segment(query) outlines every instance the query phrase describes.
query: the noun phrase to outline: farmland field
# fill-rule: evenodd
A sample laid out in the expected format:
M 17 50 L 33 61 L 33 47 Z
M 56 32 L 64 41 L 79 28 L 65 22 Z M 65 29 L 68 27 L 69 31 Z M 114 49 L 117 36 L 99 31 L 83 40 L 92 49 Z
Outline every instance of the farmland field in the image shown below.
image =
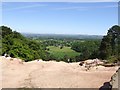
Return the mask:
M 49 53 L 55 56 L 56 57 L 60 58 L 64 58 L 65 55 L 67 55 L 67 57 L 71 57 L 69 58 L 74 57 L 79 55 L 81 54 L 71 49 L 71 47 L 63 47 L 61 50 L 60 47 L 53 46 L 49 46 L 46 48 L 49 48 Z

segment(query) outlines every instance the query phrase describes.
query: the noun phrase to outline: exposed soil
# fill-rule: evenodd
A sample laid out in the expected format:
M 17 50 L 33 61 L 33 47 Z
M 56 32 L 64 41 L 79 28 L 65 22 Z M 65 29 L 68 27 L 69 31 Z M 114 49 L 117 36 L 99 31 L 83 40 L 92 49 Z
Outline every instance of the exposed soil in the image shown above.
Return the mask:
M 43 61 L 39 61 L 23 62 L 19 59 L 12 59 L 1 57 L 0 58 L 0 65 L 2 69 L 2 72 L 0 69 L 0 73 L 2 73 L 2 77 L 0 80 L 2 81 L 2 85 L 0 87 L 5 88 L 98 88 L 102 86 L 104 82 L 109 82 L 111 78 L 111 76 L 115 73 L 118 68 L 119 67 L 110 67 L 98 66 L 96 70 L 96 67 L 91 68 L 89 71 L 86 71 L 84 67 L 79 65 L 79 63 L 67 63 L 63 62 L 47 61 L 48 62 Z

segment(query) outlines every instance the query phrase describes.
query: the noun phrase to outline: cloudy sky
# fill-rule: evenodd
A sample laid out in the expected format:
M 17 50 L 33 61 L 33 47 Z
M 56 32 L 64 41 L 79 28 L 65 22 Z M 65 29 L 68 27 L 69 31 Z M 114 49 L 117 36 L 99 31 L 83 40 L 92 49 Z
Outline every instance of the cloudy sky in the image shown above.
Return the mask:
M 39 33 L 46 34 L 46 33 L 53 34 L 80 34 L 99 35 L 105 35 L 108 29 L 112 26 L 118 24 L 118 4 L 117 0 L 115 0 L 112 2 L 114 0 L 89 0 L 90 1 L 107 1 L 105 2 L 84 2 L 80 1 L 82 2 L 4 2 L 2 4 L 2 24 L 10 27 L 19 32 Z M 88 1 L 88 0 L 84 0 L 84 1 Z

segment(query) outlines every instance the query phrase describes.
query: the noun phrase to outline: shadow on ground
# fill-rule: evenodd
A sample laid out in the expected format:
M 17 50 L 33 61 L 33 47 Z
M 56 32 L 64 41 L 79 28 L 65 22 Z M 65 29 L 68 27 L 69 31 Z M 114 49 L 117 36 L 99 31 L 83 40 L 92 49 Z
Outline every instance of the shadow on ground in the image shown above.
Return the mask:
M 99 90 L 112 90 L 112 85 L 111 87 L 110 82 L 106 82 L 103 84 L 104 85 L 100 87 Z
M 116 88 L 112 88 L 112 85 L 110 85 L 110 82 L 106 82 L 103 84 L 104 85 L 100 87 L 99 90 L 119 90 Z

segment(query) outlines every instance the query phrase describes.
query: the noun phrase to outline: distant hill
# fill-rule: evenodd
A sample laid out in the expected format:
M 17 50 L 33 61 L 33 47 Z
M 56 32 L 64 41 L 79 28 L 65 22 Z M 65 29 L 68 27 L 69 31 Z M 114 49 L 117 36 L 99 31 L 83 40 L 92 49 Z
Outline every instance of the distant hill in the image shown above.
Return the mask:
M 82 35 L 68 34 L 36 34 L 26 33 L 22 33 L 22 35 L 26 36 L 24 37 L 32 38 L 36 38 L 49 39 L 101 39 L 104 37 L 101 35 Z

